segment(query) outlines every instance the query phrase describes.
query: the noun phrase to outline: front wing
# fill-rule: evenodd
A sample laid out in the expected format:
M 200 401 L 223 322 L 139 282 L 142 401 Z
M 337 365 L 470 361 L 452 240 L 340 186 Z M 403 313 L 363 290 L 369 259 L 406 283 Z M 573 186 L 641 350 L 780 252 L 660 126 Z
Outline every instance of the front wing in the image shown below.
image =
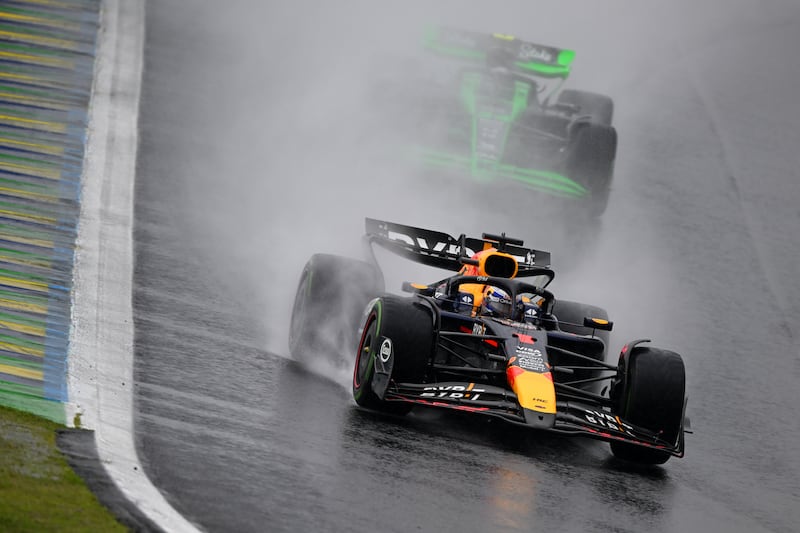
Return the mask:
M 618 441 L 663 451 L 682 458 L 684 454 L 683 427 L 677 442 L 672 443 L 662 440 L 657 434 L 628 422 L 598 405 L 571 401 L 556 401 L 556 414 L 549 427 L 544 427 L 539 423 L 527 419 L 513 392 L 499 387 L 475 383 L 443 382 L 434 384 L 422 384 L 402 383 L 390 385 L 385 392 L 384 401 L 409 402 L 418 405 L 456 410 L 500 418 L 511 423 L 571 435 L 580 435 L 604 441 Z

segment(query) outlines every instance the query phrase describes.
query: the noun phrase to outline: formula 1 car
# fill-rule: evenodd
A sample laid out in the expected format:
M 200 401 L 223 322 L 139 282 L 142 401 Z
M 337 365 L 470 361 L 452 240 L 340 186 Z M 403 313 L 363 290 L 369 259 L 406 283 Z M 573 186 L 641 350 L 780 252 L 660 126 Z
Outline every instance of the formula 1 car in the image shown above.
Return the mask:
M 439 28 L 429 30 L 423 46 L 437 56 L 449 59 L 445 65 L 437 64 L 436 71 L 447 72 L 445 82 L 416 83 L 416 90 L 406 91 L 402 113 L 418 119 L 410 127 L 417 142 L 418 154 L 425 166 L 438 172 L 470 176 L 475 182 L 499 186 L 519 186 L 565 199 L 593 217 L 601 215 L 607 207 L 617 149 L 617 132 L 612 125 L 614 105 L 610 96 L 560 87 L 570 74 L 575 51 L 536 44 L 502 34 L 485 34 L 457 29 Z
M 355 350 L 352 392 L 358 406 L 401 416 L 417 406 L 443 408 L 495 417 L 521 426 L 608 441 L 615 457 L 638 463 L 663 464 L 672 456 L 684 456 L 685 370 L 680 354 L 647 345 L 648 340 L 636 340 L 623 346 L 616 365 L 605 362 L 611 323 L 603 308 L 559 299 L 546 289 L 554 277 L 548 252 L 524 247 L 522 241 L 502 235 L 483 234 L 482 238 L 452 237 L 444 233 L 367 218 L 365 238 L 367 261 L 322 254 L 313 255 L 301 275 L 291 321 L 289 349 L 296 359 L 315 357 L 349 343 Z M 374 244 L 421 264 L 458 272 L 431 284 L 402 284 L 409 297 L 384 294 L 383 277 L 374 254 Z M 359 333 L 344 344 L 340 334 Z

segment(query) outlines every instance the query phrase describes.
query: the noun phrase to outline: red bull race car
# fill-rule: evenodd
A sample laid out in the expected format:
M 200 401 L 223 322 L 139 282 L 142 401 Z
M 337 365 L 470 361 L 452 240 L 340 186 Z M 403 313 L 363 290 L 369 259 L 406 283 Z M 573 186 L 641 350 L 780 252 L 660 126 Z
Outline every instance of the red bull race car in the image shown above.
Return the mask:
M 646 464 L 664 464 L 671 456 L 684 456 L 685 410 L 685 368 L 680 354 L 651 346 L 647 339 L 626 343 L 614 364 L 605 361 L 612 324 L 603 308 L 557 298 L 546 288 L 554 278 L 549 252 L 524 247 L 520 240 L 501 235 L 482 234 L 482 238 L 454 237 L 440 232 L 366 218 L 366 261 L 321 254 L 313 255 L 302 273 L 293 309 L 289 343 L 292 356 L 301 361 L 312 355 L 355 347 L 352 392 L 358 406 L 401 416 L 418 407 L 450 409 L 494 417 L 533 429 L 591 437 L 609 442 L 613 455 L 627 461 Z M 407 298 L 384 293 L 383 276 L 374 254 L 375 245 L 417 262 L 455 272 L 431 284 L 403 283 Z

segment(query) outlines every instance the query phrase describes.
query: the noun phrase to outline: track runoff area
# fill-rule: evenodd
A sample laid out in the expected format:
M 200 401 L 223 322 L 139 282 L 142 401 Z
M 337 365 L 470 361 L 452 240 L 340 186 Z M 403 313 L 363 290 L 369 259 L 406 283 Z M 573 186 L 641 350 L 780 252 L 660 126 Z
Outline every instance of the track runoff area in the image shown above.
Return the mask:
M 0 403 L 71 426 L 93 429 L 99 460 L 118 489 L 157 527 L 170 531 L 197 531 L 196 527 L 177 513 L 144 474 L 134 447 L 132 387 L 132 202 L 137 138 L 136 134 L 144 34 L 144 0 L 4 0 L 0 5 Z

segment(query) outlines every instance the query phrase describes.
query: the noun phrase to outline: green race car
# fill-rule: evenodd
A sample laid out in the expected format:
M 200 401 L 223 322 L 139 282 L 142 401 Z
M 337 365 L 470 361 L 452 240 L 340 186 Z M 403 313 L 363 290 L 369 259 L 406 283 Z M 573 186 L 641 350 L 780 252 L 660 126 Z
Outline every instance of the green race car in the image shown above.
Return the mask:
M 567 199 L 592 216 L 600 216 L 606 209 L 613 173 L 618 134 L 612 124 L 614 102 L 607 96 L 590 92 L 560 88 L 569 74 L 575 51 L 534 44 L 511 36 L 444 28 L 428 30 L 424 40 L 424 47 L 436 57 L 447 59 L 435 69 L 443 81 L 425 84 L 415 95 L 414 108 L 420 111 L 414 130 L 416 156 L 421 159 L 425 167 L 441 172 L 470 176 L 475 181 L 493 186 L 516 185 Z

